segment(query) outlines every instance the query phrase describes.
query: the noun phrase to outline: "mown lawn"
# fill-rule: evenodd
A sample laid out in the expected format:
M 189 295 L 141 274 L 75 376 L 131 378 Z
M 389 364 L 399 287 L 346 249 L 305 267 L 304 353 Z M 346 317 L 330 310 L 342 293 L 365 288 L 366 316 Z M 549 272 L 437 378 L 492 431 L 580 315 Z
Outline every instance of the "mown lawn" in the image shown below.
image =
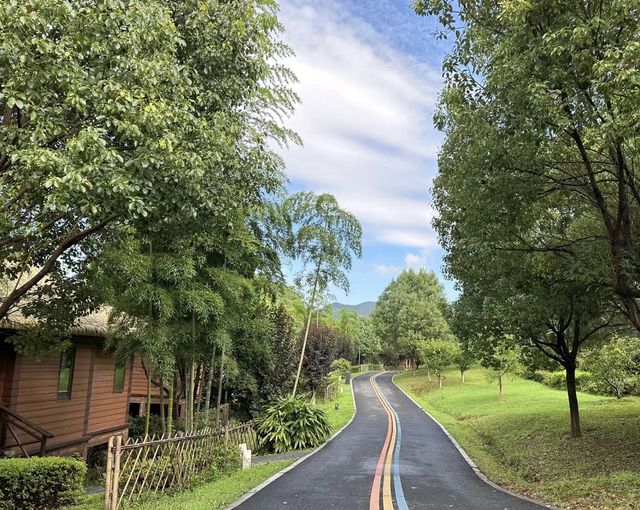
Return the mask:
M 324 409 L 329 419 L 333 434 L 339 430 L 349 422 L 355 411 L 353 401 L 351 385 L 339 384 L 337 395 L 334 400 L 325 402 L 321 399 L 317 399 L 317 406 Z M 336 403 L 340 405 L 338 411 L 335 408 Z M 342 388 L 342 393 L 340 393 L 340 388 Z
M 167 495 L 135 505 L 135 510 L 220 510 L 237 499 L 241 496 L 273 475 L 291 464 L 295 460 L 285 460 L 257 465 L 246 471 L 239 471 L 212 482 L 200 485 L 191 490 L 179 493 L 171 496 Z M 103 508 L 103 494 L 84 497 L 80 504 L 72 507 L 68 507 L 67 510 L 99 510 Z
M 445 426 L 489 478 L 501 485 L 563 508 L 581 510 L 623 510 L 640 509 L 640 398 L 628 398 L 619 400 L 579 393 L 583 438 L 570 438 L 567 397 L 564 392 L 551 389 L 541 384 L 515 377 L 506 381 L 502 400 L 495 383 L 490 383 L 485 370 L 478 368 L 467 371 L 465 384 L 461 385 L 458 371 L 447 372 L 444 388 L 438 391 L 436 381 L 428 381 L 426 371 L 419 371 L 415 378 L 409 371 L 398 375 L 394 380 Z

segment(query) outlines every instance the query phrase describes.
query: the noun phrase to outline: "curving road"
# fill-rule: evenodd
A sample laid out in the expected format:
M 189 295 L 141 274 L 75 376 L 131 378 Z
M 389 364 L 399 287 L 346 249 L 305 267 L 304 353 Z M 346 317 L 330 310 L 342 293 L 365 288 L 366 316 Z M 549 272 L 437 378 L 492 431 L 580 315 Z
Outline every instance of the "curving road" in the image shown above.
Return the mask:
M 391 371 L 357 377 L 353 382 L 357 411 L 353 421 L 346 429 L 319 451 L 234 508 L 242 510 L 269 510 L 273 509 L 308 510 L 344 509 L 349 510 L 416 510 L 421 509 L 496 510 L 538 510 L 547 508 L 494 489 L 479 478 L 437 424 L 393 384 Z

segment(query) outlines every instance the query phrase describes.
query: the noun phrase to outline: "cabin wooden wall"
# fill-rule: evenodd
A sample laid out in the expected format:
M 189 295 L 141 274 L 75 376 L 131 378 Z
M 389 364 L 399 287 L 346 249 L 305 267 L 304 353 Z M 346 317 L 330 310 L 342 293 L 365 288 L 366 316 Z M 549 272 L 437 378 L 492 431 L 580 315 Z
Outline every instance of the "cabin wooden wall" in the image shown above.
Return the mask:
M 13 390 L 12 403 L 12 410 L 32 421 L 53 434 L 54 438 L 48 442 L 48 446 L 56 445 L 76 440 L 81 441 L 84 436 L 86 406 L 95 348 L 90 345 L 77 345 L 76 350 L 70 399 L 59 399 L 57 394 L 60 357 L 53 357 L 37 361 L 19 354 L 17 356 L 17 383 Z
M 140 358 L 136 356 L 133 363 L 133 369 L 131 389 L 131 395 L 135 397 L 146 397 L 147 393 L 147 382 L 146 373 Z M 160 388 L 152 383 L 151 393 L 153 397 L 159 398 L 160 394 Z
M 59 399 L 57 394 L 60 363 L 60 355 L 38 361 L 18 354 L 15 358 L 13 384 L 8 400 L 11 410 L 30 420 L 54 435 L 48 442 L 47 449 L 63 446 L 75 447 L 79 452 L 87 445 L 99 444 L 108 440 L 108 436 L 128 428 L 128 409 L 133 371 L 131 366 L 126 367 L 124 388 L 122 392 L 114 392 L 115 361 L 111 355 L 103 352 L 101 339 L 93 338 L 74 338 L 75 356 L 70 399 Z M 26 435 L 20 434 L 21 441 L 32 441 Z
M 125 368 L 125 384 L 122 392 L 115 392 L 113 388 L 116 364 L 112 356 L 105 353 L 96 353 L 94 364 L 94 369 L 92 391 L 88 416 L 88 433 L 94 434 L 107 429 L 126 424 L 128 420 L 128 407 L 130 383 L 132 376 L 131 364 Z

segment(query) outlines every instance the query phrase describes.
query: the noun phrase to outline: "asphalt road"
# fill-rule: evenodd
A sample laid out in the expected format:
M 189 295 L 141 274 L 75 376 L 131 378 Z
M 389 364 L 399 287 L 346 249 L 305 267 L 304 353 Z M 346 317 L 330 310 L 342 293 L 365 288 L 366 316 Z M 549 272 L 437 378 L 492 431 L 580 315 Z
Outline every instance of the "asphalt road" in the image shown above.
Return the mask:
M 353 382 L 357 411 L 353 422 L 340 434 L 319 451 L 248 499 L 236 508 L 243 510 L 269 510 L 273 509 L 308 510 L 344 509 L 381 510 L 455 509 L 460 510 L 538 510 L 545 508 L 502 492 L 482 482 L 436 423 L 430 418 L 391 382 L 392 372 L 359 376 Z

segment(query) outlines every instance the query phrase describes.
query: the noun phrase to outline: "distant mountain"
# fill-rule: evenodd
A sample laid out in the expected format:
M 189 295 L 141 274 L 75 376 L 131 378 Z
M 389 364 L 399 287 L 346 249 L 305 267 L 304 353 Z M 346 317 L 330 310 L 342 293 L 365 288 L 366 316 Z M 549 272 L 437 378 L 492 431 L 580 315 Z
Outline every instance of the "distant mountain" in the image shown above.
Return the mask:
M 351 305 L 335 302 L 331 304 L 334 314 L 339 317 L 341 309 L 345 309 L 353 311 L 363 316 L 370 316 L 376 306 L 376 302 L 372 301 L 368 301 L 355 305 Z

